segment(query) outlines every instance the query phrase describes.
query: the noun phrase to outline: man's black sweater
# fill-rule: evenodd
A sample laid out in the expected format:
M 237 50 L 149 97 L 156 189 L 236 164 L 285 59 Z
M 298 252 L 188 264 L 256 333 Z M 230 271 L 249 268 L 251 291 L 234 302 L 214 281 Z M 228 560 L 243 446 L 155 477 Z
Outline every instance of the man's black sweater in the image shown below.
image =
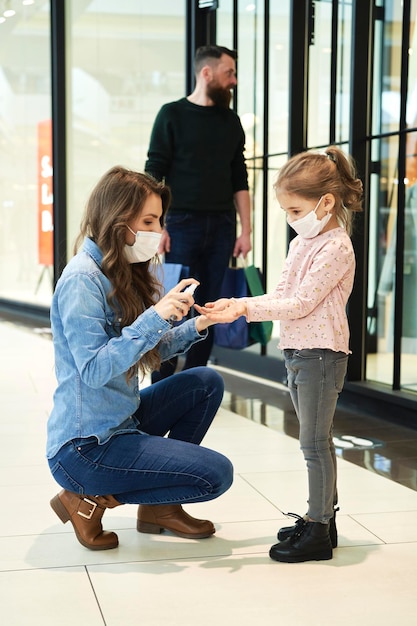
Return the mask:
M 205 212 L 226 211 L 235 210 L 233 194 L 238 191 L 248 189 L 247 173 L 243 154 L 245 137 L 239 118 L 231 109 L 225 109 L 218 106 L 200 106 L 189 102 L 186 97 L 174 102 L 165 104 L 158 113 L 152 131 L 145 171 L 159 180 L 165 179 L 165 183 L 171 188 L 172 200 L 170 211 Z

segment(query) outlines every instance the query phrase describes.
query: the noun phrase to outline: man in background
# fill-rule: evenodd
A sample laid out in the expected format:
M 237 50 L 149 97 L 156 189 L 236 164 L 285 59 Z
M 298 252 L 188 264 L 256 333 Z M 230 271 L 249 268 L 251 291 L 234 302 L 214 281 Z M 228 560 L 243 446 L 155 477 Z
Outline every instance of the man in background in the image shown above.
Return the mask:
M 201 283 L 193 297 L 199 304 L 218 299 L 224 274 L 232 255 L 245 257 L 251 248 L 251 221 L 247 171 L 244 158 L 245 136 L 239 117 L 230 107 L 233 89 L 236 85 L 236 51 L 220 46 L 204 46 L 197 49 L 194 62 L 196 82 L 195 89 L 189 96 L 163 106 L 156 117 L 152 131 L 145 171 L 168 185 L 172 192 L 172 202 L 168 213 L 159 251 L 168 263 L 178 263 L 190 267 L 190 275 Z M 213 329 L 211 328 L 207 339 L 194 345 L 187 353 L 184 369 L 207 364 L 213 344 Z M 172 374 L 176 367 L 176 362 L 163 363 L 160 373 L 154 373 L 153 382 Z M 236 239 L 236 214 L 239 214 L 240 232 Z

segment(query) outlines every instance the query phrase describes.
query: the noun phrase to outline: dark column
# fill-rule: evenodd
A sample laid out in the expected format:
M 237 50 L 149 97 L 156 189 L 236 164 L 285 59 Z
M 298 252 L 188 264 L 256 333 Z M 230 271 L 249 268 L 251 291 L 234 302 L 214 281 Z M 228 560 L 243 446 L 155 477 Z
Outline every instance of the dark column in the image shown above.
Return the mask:
M 350 381 L 359 381 L 365 379 L 367 321 L 367 293 L 369 218 L 369 182 L 370 144 L 368 139 L 371 127 L 371 76 L 373 29 L 372 0 L 356 0 L 353 4 L 352 73 L 349 150 L 357 165 L 358 173 L 364 184 L 364 212 L 357 216 L 352 239 L 355 251 L 357 267 L 355 281 L 349 304 L 348 311 L 351 334 L 351 344 L 352 355 L 349 362 L 348 377 Z
M 66 183 L 66 74 L 65 51 L 65 0 L 51 0 L 51 42 L 52 106 L 52 138 L 53 160 L 53 198 L 54 242 L 54 283 L 55 285 L 67 261 L 67 235 L 66 214 L 67 210 Z
M 186 94 L 192 93 L 194 86 L 194 74 L 193 61 L 196 49 L 203 45 L 216 44 L 216 10 L 218 7 L 218 0 L 187 0 L 186 11 Z
M 307 77 L 309 39 L 312 31 L 314 3 L 309 0 L 292 0 L 290 8 L 290 63 L 289 74 L 290 78 L 289 91 L 289 114 L 288 150 L 289 156 L 299 153 L 307 148 Z

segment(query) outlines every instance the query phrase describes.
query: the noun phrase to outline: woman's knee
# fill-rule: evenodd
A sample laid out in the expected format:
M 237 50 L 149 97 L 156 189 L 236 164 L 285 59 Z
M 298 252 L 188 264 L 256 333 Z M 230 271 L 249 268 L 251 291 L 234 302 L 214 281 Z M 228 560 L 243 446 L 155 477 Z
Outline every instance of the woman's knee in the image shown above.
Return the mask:
M 213 498 L 217 497 L 221 495 L 227 491 L 231 486 L 233 482 L 234 473 L 234 469 L 232 464 L 230 460 L 226 457 L 218 453 L 214 453 L 217 455 L 216 464 L 216 475 L 217 479 L 213 481 Z
M 224 391 L 224 381 L 222 377 L 218 372 L 211 368 L 206 366 L 200 366 L 192 368 L 180 372 L 177 376 L 191 376 L 196 377 L 204 388 L 211 393 L 213 391 L 223 395 Z

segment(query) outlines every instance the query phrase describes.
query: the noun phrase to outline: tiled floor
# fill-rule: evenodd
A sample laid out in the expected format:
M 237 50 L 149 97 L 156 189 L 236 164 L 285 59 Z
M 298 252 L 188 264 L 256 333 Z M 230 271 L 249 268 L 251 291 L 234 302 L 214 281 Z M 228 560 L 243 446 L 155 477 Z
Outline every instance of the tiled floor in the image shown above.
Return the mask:
M 339 472 L 340 510 L 338 516 L 339 544 L 331 561 L 283 565 L 270 560 L 267 553 L 280 525 L 288 523 L 282 511 L 306 511 L 306 472 L 294 431 L 295 424 L 285 389 L 278 385 L 266 390 L 281 401 L 275 406 L 244 398 L 253 383 L 248 378 L 242 385 L 246 393 L 241 395 L 230 378 L 224 404 L 203 443 L 228 455 L 235 465 L 235 481 L 230 491 L 216 501 L 187 507 L 192 514 L 212 518 L 218 530 L 214 537 L 196 542 L 168 535 L 145 535 L 135 532 L 135 506 L 126 506 L 105 512 L 104 527 L 118 531 L 121 546 L 113 551 L 88 552 L 76 540 L 69 524 L 62 525 L 49 506 L 49 499 L 58 491 L 44 459 L 45 425 L 54 387 L 52 343 L 40 333 L 2 321 L 0 325 L 1 364 L 0 479 L 3 489 L 0 522 L 0 618 L 4 626 L 75 626 L 177 626 L 268 625 L 286 624 L 380 626 L 417 623 L 417 491 L 405 485 L 413 479 L 389 476 L 385 442 L 380 437 L 385 429 L 388 441 L 397 443 L 397 459 L 407 434 L 386 423 L 372 428 L 342 413 L 335 422 L 344 446 L 353 443 L 352 454 L 375 451 L 379 441 L 384 461 L 367 463 L 347 462 L 340 447 Z M 408 459 L 413 474 L 416 454 L 411 441 Z M 251 414 L 248 419 L 229 409 Z
M 392 422 L 362 413 L 358 409 L 354 412 L 344 404 L 343 393 L 336 412 L 334 427 L 334 440 L 338 456 L 346 460 L 417 491 L 417 430 L 412 429 L 395 423 L 395 419 L 400 419 L 400 407 Z M 298 438 L 298 424 L 287 389 L 281 385 L 272 385 L 259 379 L 241 378 L 225 370 L 221 372 L 225 380 L 227 390 L 224 397 L 223 406 L 258 423 L 263 424 L 282 433 Z

